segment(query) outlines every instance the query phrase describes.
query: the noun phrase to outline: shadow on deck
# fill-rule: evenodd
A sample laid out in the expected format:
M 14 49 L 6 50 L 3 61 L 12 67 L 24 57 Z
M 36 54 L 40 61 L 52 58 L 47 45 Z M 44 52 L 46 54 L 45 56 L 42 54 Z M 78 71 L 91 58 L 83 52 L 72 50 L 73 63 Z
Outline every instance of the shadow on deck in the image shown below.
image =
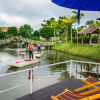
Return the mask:
M 51 95 L 55 95 L 54 96 L 59 94 L 59 93 L 63 92 L 65 88 L 66 88 L 72 91 L 77 88 L 81 87 L 81 86 L 85 84 L 79 79 L 71 78 L 69 78 L 65 80 L 57 83 L 49 86 L 45 88 L 44 88 L 32 93 L 32 95 L 29 94 L 15 100 L 51 100 Z

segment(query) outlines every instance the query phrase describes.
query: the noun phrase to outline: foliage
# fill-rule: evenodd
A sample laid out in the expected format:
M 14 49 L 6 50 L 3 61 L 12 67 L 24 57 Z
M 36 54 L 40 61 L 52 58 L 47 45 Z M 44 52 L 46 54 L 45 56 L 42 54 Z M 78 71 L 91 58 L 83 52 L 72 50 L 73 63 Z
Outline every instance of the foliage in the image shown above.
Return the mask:
M 92 20 L 88 21 L 86 21 L 86 25 L 90 26 L 94 26 L 94 23 L 96 23 Z
M 39 37 L 40 35 L 39 36 L 39 32 L 40 31 L 36 30 L 34 32 L 34 37 Z
M 17 48 L 18 47 L 17 42 L 12 42 L 12 43 L 7 45 L 8 48 Z
M 78 11 L 72 11 L 73 15 L 72 18 L 76 19 L 77 21 L 75 22 L 79 21 L 77 20 L 78 16 Z M 84 14 L 82 13 L 80 13 L 80 18 L 81 20 L 83 16 L 84 18 Z
M 7 37 L 16 36 L 18 35 L 18 32 L 16 27 L 8 27 Z
M 48 27 L 44 27 L 40 29 L 40 36 L 41 36 L 48 39 L 51 37 L 53 37 L 53 30 L 54 32 L 53 28 Z
M 83 40 L 84 44 L 89 44 L 89 36 L 87 35 L 85 36 L 83 36 Z M 92 43 L 95 43 L 93 44 L 98 43 L 98 37 L 99 36 L 95 35 L 93 36 L 92 37 Z M 81 45 L 82 36 L 80 36 L 78 37 L 78 41 Z M 77 43 L 77 37 L 73 37 L 73 43 Z M 70 42 L 70 37 L 68 39 Z
M 26 38 L 31 38 L 29 37 L 33 36 L 33 30 L 30 25 L 24 24 L 24 25 L 20 27 L 20 31 L 21 35 L 22 36 Z
M 96 21 L 94 26 L 97 27 L 99 27 L 100 29 L 100 21 Z
M 1 27 L 0 29 L 0 39 L 4 39 L 5 35 L 2 31 Z

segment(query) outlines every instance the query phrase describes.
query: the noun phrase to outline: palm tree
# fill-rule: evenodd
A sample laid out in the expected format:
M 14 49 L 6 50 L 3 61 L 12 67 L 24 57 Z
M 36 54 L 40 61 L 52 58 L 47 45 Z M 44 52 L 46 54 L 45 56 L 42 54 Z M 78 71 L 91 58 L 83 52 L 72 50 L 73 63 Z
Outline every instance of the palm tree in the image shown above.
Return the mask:
M 95 26 L 100 28 L 100 22 L 98 21 L 96 21 L 95 24 Z
M 54 37 L 56 37 L 56 33 L 55 29 L 56 30 L 56 26 L 57 22 L 55 18 L 51 17 L 53 18 L 47 20 L 43 20 L 44 23 L 40 25 L 42 25 L 42 27 L 46 27 L 53 28 L 54 29 Z
M 86 21 L 86 26 L 87 24 L 90 28 L 90 26 L 94 26 L 94 23 L 96 23 L 92 20 L 88 21 Z
M 77 22 L 77 19 L 74 18 L 74 16 L 69 16 L 69 18 L 71 21 L 70 20 L 71 32 L 70 36 L 71 38 L 71 44 L 73 42 L 72 35 L 72 24 Z
M 74 13 L 73 17 L 78 21 L 77 16 L 78 18 L 78 11 L 72 11 L 73 15 Z M 80 18 L 81 20 L 83 16 L 84 18 L 84 14 L 82 13 L 80 13 Z
M 75 15 L 73 15 L 73 19 L 77 20 L 75 21 L 78 22 L 78 21 L 77 17 L 78 19 L 78 11 L 73 11 L 71 12 Z M 81 20 L 83 16 L 84 18 L 84 14 L 82 13 L 80 13 L 80 18 Z M 78 26 L 77 28 L 77 45 L 78 43 Z
M 66 39 L 66 43 L 67 42 L 68 32 L 68 26 L 71 25 L 69 24 L 73 22 L 69 19 L 71 18 L 65 17 L 61 17 L 63 18 L 58 19 L 65 24 L 65 29 L 66 37 L 65 35 Z

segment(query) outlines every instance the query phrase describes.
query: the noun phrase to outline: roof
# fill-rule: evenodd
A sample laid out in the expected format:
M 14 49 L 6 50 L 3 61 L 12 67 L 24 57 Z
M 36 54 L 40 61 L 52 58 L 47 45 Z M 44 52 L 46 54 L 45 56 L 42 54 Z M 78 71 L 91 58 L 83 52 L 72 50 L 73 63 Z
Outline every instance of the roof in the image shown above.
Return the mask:
M 8 31 L 8 27 L 0 27 L 2 30 L 2 32 L 7 32 Z
M 78 32 L 78 34 L 99 34 L 99 28 L 97 27 L 87 27 L 89 28 L 85 28 Z
M 2 32 L 7 32 L 8 31 L 8 27 L 0 27 L 2 30 Z M 20 32 L 20 28 L 17 28 L 18 34 Z

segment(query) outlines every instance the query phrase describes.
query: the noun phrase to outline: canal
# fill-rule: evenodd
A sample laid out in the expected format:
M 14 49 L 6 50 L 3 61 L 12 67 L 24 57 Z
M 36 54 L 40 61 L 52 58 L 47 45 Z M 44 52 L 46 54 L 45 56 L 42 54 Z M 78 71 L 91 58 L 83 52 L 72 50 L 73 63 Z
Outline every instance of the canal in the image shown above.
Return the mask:
M 50 64 L 64 61 L 73 60 L 89 61 L 94 62 L 89 59 L 87 59 L 79 57 L 74 56 L 60 52 L 53 50 L 43 50 L 44 54 L 43 55 L 40 59 L 40 61 L 39 63 L 28 66 L 26 66 L 22 68 L 11 68 L 13 67 L 6 65 L 11 62 L 16 61 L 23 59 L 27 59 L 28 57 L 28 52 L 20 52 L 20 48 L 9 48 L 5 47 L 7 48 L 0 48 L 0 74 L 3 74 L 18 71 L 29 68 L 34 67 L 39 67 L 39 68 L 33 71 L 33 92 L 40 89 L 55 83 L 60 81 L 64 80 L 70 76 L 69 68 L 70 64 L 63 64 L 49 67 L 45 68 L 41 68 L 40 66 L 46 65 Z M 72 77 L 79 78 L 85 78 L 89 76 L 90 75 L 95 77 L 100 78 L 100 66 L 95 65 L 91 64 L 77 63 L 73 63 L 72 70 Z M 28 71 L 26 72 L 17 74 L 8 76 L 9 77 L 0 77 L 0 91 L 13 87 L 17 85 L 24 84 L 22 83 L 26 83 L 29 81 L 28 77 L 29 73 Z M 29 85 L 26 85 L 21 87 L 10 91 L 3 93 L 0 94 L 0 100 L 13 100 L 29 93 Z M 36 51 L 37 47 L 36 49 L 35 47 L 35 53 Z

